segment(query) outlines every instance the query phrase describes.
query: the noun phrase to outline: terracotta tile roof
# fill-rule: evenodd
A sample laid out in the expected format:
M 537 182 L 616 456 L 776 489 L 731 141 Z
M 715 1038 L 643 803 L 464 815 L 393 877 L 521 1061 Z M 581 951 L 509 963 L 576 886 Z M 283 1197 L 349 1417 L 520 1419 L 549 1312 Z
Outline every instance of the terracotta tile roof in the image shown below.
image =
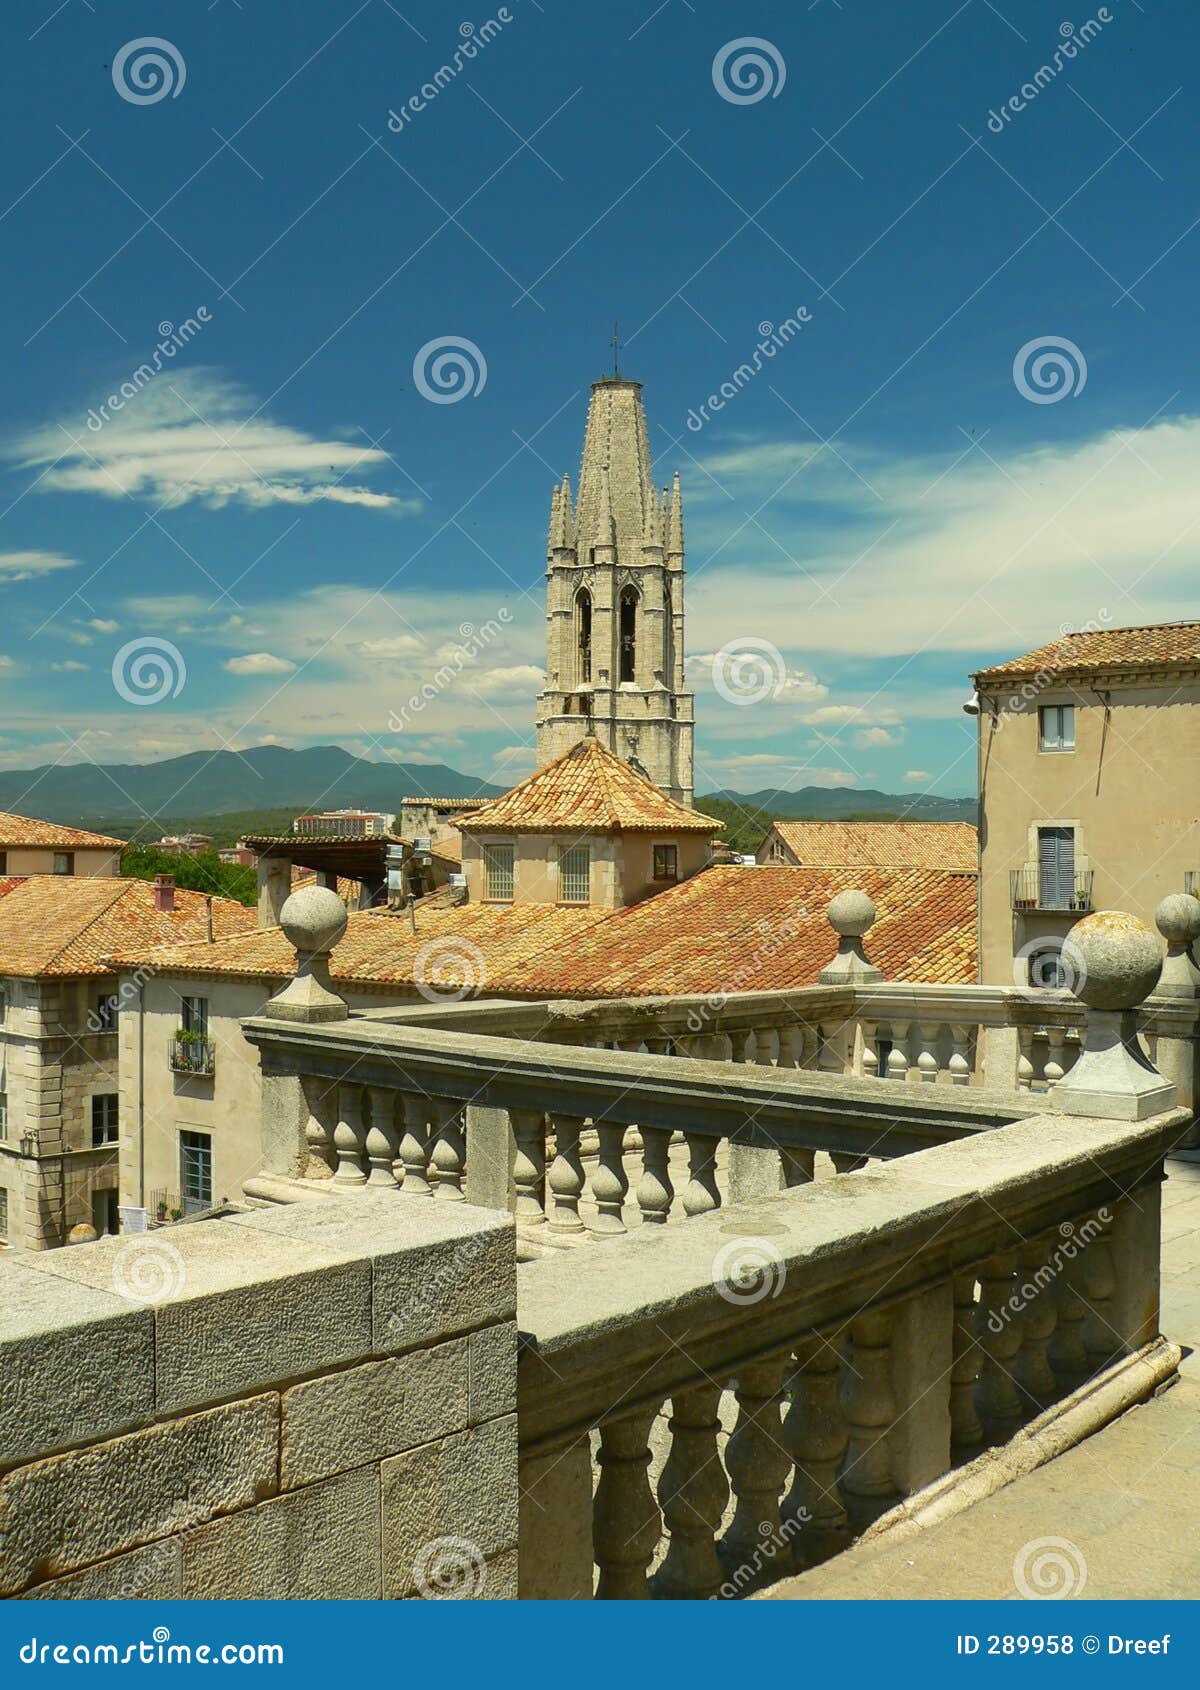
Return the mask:
M 401 799 L 401 805 L 423 805 L 447 811 L 476 809 L 496 800 L 485 798 L 455 798 L 412 796 L 407 796 Z
M 772 831 L 778 834 L 802 867 L 870 866 L 891 868 L 910 867 L 976 872 L 978 864 L 977 828 L 968 823 L 898 821 L 870 823 L 775 821 Z M 763 849 L 769 849 L 770 834 Z
M 464 815 L 458 825 L 465 831 L 481 830 L 662 831 L 720 832 L 723 823 L 674 802 L 649 780 L 589 736 L 474 815 Z
M 456 834 L 435 840 L 431 844 L 430 851 L 433 856 L 454 864 L 456 867 L 461 866 L 462 858 L 462 842 L 461 835 Z
M 128 842 L 117 839 L 58 824 L 0 811 L 0 848 L 41 847 L 65 850 L 88 848 L 105 848 L 123 850 Z
M 494 991 L 545 996 L 705 995 L 734 991 L 794 989 L 813 984 L 836 950 L 836 940 L 824 913 L 833 894 L 844 889 L 864 889 L 876 903 L 877 918 L 865 941 L 866 952 L 887 979 L 962 985 L 976 981 L 977 877 L 923 869 L 817 869 L 764 867 L 713 867 L 639 905 L 619 912 L 573 947 L 570 955 L 550 955 L 515 976 L 493 980 Z
M 180 938 L 191 939 L 207 930 L 206 895 L 178 888 L 175 909 L 169 912 L 155 910 L 152 882 L 122 877 L 36 876 L 27 877 L 0 899 L 0 974 L 78 976 L 111 972 L 104 962 L 115 951 L 133 946 L 168 945 Z M 231 899 L 212 898 L 213 931 L 220 939 L 255 926 L 256 913 Z
M 1068 633 L 1030 653 L 978 672 L 974 678 L 978 682 L 1025 676 L 1045 669 L 1061 676 L 1084 675 L 1121 669 L 1146 670 L 1200 667 L 1200 622 L 1190 621 Z
M 360 881 L 338 875 L 336 893 L 349 910 L 356 906 L 363 887 Z M 293 865 L 291 883 L 292 891 L 319 884 L 317 872 Z
M 335 982 L 412 987 L 416 959 L 426 945 L 428 958 L 461 956 L 483 995 L 541 997 L 707 994 L 744 990 L 785 990 L 813 984 L 837 947 L 824 913 L 835 891 L 861 887 L 875 899 L 879 918 L 867 938 L 867 953 L 888 979 L 950 984 L 974 983 L 976 976 L 976 876 L 911 870 L 717 867 L 628 910 L 574 909 L 545 904 L 421 906 L 415 936 L 407 912 L 368 911 L 352 914 L 331 962 Z M 148 963 L 164 971 L 281 980 L 294 972 L 294 954 L 278 927 L 240 935 L 223 943 L 128 953 L 122 960 L 129 966 Z
M 555 905 L 527 903 L 501 906 L 480 904 L 451 907 L 435 905 L 432 898 L 417 906 L 417 933 L 413 933 L 410 912 L 379 909 L 352 913 L 330 963 L 333 981 L 412 986 L 417 956 L 429 945 L 428 958 L 461 956 L 484 992 L 493 992 L 493 980 L 565 949 L 571 954 L 588 930 L 612 918 L 612 911 L 596 907 L 566 908 Z M 166 950 L 129 950 L 120 959 L 124 965 L 150 964 L 177 973 L 207 973 L 276 980 L 293 974 L 296 955 L 278 926 L 239 935 L 220 944 L 179 946 Z

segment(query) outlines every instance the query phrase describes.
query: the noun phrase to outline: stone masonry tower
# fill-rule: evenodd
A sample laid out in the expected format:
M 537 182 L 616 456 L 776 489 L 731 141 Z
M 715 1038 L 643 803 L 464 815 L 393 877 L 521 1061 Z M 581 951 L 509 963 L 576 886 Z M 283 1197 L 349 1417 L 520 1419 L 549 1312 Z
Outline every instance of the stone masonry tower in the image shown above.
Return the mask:
M 679 477 L 660 493 L 654 485 L 640 383 L 617 376 L 593 383 L 575 504 L 567 476 L 552 494 L 547 569 L 547 681 L 537 706 L 537 759 L 542 766 L 589 734 L 639 769 L 675 800 L 691 807 L 693 800 L 694 697 L 684 686 L 684 546 Z

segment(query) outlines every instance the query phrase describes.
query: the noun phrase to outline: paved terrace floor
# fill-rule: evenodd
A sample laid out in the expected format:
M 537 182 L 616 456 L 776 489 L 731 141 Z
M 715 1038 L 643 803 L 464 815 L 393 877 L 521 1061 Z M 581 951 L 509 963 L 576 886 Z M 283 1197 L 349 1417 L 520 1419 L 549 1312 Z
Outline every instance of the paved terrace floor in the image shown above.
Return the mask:
M 1021 1599 L 1014 1571 L 1023 1552 L 1030 1567 L 1041 1552 L 1028 1547 L 1045 1538 L 1066 1539 L 1063 1564 L 1072 1594 L 1095 1598 L 1199 1598 L 1200 1587 L 1200 1154 L 1192 1152 L 1186 1160 L 1171 1161 L 1164 1191 L 1162 1331 L 1185 1351 L 1179 1382 L 1146 1405 L 1134 1409 L 1077 1447 L 954 1518 L 889 1546 L 886 1541 L 855 1550 L 774 1589 L 772 1597 L 798 1599 Z

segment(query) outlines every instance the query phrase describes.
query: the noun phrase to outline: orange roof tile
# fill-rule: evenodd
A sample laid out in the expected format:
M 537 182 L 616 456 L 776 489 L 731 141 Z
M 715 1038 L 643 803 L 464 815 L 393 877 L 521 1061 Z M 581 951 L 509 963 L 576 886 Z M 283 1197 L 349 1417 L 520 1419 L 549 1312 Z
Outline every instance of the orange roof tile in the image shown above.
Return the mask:
M 977 683 L 1029 675 L 1045 670 L 1059 676 L 1086 675 L 1120 669 L 1149 670 L 1200 667 L 1200 621 L 1191 621 L 1116 628 L 1109 628 L 1068 633 L 1027 654 L 977 672 L 974 678 Z
M 150 881 L 121 877 L 38 876 L 25 877 L 0 900 L 0 973 L 25 977 L 48 975 L 69 977 L 109 973 L 106 960 L 115 950 L 134 945 L 162 945 L 205 934 L 207 922 L 206 894 L 182 889 L 176 890 L 174 911 L 160 911 L 154 908 L 154 887 Z M 256 913 L 230 899 L 212 898 L 213 930 L 219 939 L 256 925 Z
M 602 746 L 598 740 L 589 736 L 475 814 L 463 815 L 457 824 L 463 831 L 522 830 L 719 832 L 723 823 L 672 801 L 656 785 Z
M 837 948 L 824 912 L 836 891 L 860 887 L 874 898 L 879 916 L 866 941 L 867 953 L 888 979 L 950 984 L 974 983 L 976 976 L 976 876 L 916 870 L 715 867 L 632 908 L 615 912 L 596 907 L 574 908 L 545 904 L 418 906 L 416 935 L 408 913 L 374 910 L 352 914 L 330 964 L 335 982 L 412 987 L 417 958 L 461 957 L 478 995 L 581 998 L 787 990 L 813 984 Z M 125 954 L 125 965 L 149 963 L 165 971 L 282 980 L 294 971 L 294 954 L 279 927 L 246 933 L 216 945 L 189 945 Z
M 0 811 L 0 848 L 41 847 L 66 850 L 89 848 L 105 848 L 123 850 L 128 842 L 117 839 L 58 824 Z
M 970 823 L 901 821 L 870 823 L 774 821 L 774 830 L 803 867 L 867 866 L 893 868 L 916 867 L 975 872 L 978 865 L 978 839 L 976 827 Z
M 460 866 L 462 861 L 462 842 L 461 835 L 456 833 L 435 840 L 431 843 L 430 850 L 432 856 L 440 858 L 444 861 Z
M 789 990 L 813 984 L 836 952 L 836 938 L 826 919 L 827 904 L 837 891 L 864 889 L 876 903 L 877 920 L 865 939 L 866 954 L 888 979 L 959 985 L 976 981 L 977 899 L 975 875 L 913 869 L 759 867 L 712 867 L 645 902 L 620 912 L 577 944 L 568 955 L 555 955 L 492 983 L 496 992 L 548 996 L 705 995 L 731 992 Z

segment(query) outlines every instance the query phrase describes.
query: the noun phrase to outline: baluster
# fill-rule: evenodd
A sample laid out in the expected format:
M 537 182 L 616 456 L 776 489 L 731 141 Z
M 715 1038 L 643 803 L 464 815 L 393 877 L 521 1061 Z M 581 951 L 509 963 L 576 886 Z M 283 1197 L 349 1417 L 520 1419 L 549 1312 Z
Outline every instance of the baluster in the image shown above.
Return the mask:
M 683 1208 L 688 1218 L 717 1209 L 722 1205 L 716 1179 L 716 1154 L 720 1139 L 690 1131 L 685 1133 L 689 1154 L 689 1181 L 683 1195 Z
M 400 1136 L 395 1127 L 396 1094 L 389 1088 L 370 1085 L 367 1089 L 369 1120 L 365 1143 L 370 1170 L 367 1183 L 375 1187 L 396 1188 L 398 1183 L 394 1171 L 394 1163 L 398 1155 Z
M 686 1599 L 706 1599 L 716 1594 L 724 1577 L 715 1542 L 730 1492 L 718 1450 L 720 1386 L 703 1384 L 673 1394 L 670 1424 L 671 1448 L 659 1479 L 659 1501 L 670 1538 L 666 1557 L 655 1579 L 655 1595 Z
M 555 1138 L 556 1151 L 547 1179 L 552 1201 L 549 1223 L 551 1231 L 560 1234 L 583 1234 L 585 1230 L 578 1213 L 579 1200 L 584 1188 L 585 1179 L 580 1152 L 580 1140 L 585 1118 L 555 1113 L 551 1117 Z
M 1030 1091 L 1035 1073 L 1033 1057 L 1034 1034 L 1032 1028 L 1021 1026 L 1017 1028 L 1018 1038 L 1017 1087 L 1019 1091 Z
M 1022 1421 L 1023 1408 L 1013 1375 L 1014 1360 L 1022 1339 L 1012 1305 L 1016 1284 L 1016 1262 L 1013 1253 L 1003 1253 L 987 1260 L 980 1272 L 980 1299 L 977 1312 L 977 1328 L 983 1358 L 978 1393 L 978 1408 L 987 1436 L 992 1443 L 1004 1443 Z
M 847 1067 L 845 1051 L 847 1026 L 846 1022 L 822 1023 L 818 1030 L 819 1040 L 817 1066 L 820 1071 L 838 1075 L 844 1074 Z
M 462 1187 L 465 1165 L 465 1146 L 464 1105 L 452 1099 L 436 1098 L 430 1101 L 434 1131 L 431 1164 L 436 1176 L 433 1195 L 439 1200 L 464 1201 L 465 1197 Z
M 754 1061 L 759 1065 L 769 1066 L 776 1065 L 780 1047 L 779 1032 L 775 1027 L 761 1026 L 754 1030 Z
M 796 1024 L 782 1024 L 775 1029 L 775 1065 L 784 1069 L 797 1069 L 803 1067 L 803 1028 Z
M 1056 1326 L 1049 1349 L 1049 1361 L 1065 1393 L 1080 1383 L 1089 1374 L 1090 1364 L 1083 1338 L 1083 1327 L 1087 1312 L 1083 1291 L 1084 1277 L 1080 1260 L 1065 1262 L 1056 1285 Z
M 1066 1032 L 1065 1028 L 1050 1026 L 1047 1030 L 1048 1049 L 1043 1068 L 1044 1077 L 1051 1090 L 1063 1078 L 1065 1070 L 1065 1052 Z
M 1121 1345 L 1115 1319 L 1117 1279 L 1111 1245 L 1095 1235 L 1102 1223 L 1097 1217 L 1091 1215 L 1085 1223 L 1078 1240 L 1080 1250 L 1086 1252 L 1084 1259 L 1084 1277 L 1087 1308 L 1081 1335 L 1090 1370 L 1098 1370 L 1112 1359 Z
M 362 1086 L 341 1081 L 337 1088 L 339 1118 L 334 1131 L 334 1145 L 338 1159 L 338 1166 L 333 1178 L 336 1183 L 349 1186 L 365 1185 L 367 1177 L 362 1165 L 366 1137 L 362 1113 Z
M 427 1169 L 429 1135 L 428 1130 L 429 1100 L 417 1094 L 401 1093 L 404 1126 L 399 1148 L 399 1155 L 404 1167 L 402 1189 L 406 1195 L 432 1195 Z
M 785 1372 L 790 1358 L 786 1355 L 743 1367 L 735 1384 L 739 1416 L 725 1450 L 726 1469 L 736 1503 L 734 1517 L 719 1546 L 722 1561 L 738 1591 L 763 1581 L 765 1555 L 768 1565 L 785 1549 L 779 1498 L 792 1466 L 782 1437 L 781 1396 Z
M 517 1224 L 524 1229 L 539 1228 L 546 1224 L 545 1203 L 545 1114 L 541 1110 L 514 1108 L 509 1111 L 515 1143 L 513 1174 L 515 1191 L 514 1211 Z
M 650 1461 L 649 1436 L 658 1410 L 642 1408 L 601 1422 L 598 1461 L 600 1471 L 594 1499 L 593 1526 L 594 1553 L 599 1570 L 598 1599 L 642 1599 L 650 1597 L 647 1572 L 662 1536 L 662 1518 L 648 1479 Z
M 940 1067 L 938 1052 L 938 1044 L 940 1036 L 940 1025 L 934 1023 L 918 1022 L 919 1048 L 916 1066 L 920 1081 L 926 1083 L 936 1083 Z
M 814 1182 L 814 1162 L 815 1154 L 814 1150 L 782 1147 L 779 1152 L 782 1166 L 784 1186 L 789 1188 Z
M 949 1065 L 951 1083 L 958 1085 L 969 1085 L 971 1075 L 970 1052 L 970 1027 L 958 1024 L 950 1024 L 950 1033 L 952 1049 Z
M 849 1328 L 850 1344 L 842 1397 L 848 1428 L 848 1440 L 840 1481 L 849 1517 L 856 1530 L 861 1532 L 889 1507 L 898 1494 L 892 1476 L 888 1434 L 897 1414 L 891 1379 L 891 1312 L 877 1309 L 855 1317 Z
M 975 1329 L 975 1275 L 965 1272 L 954 1277 L 954 1314 L 951 1380 L 951 1409 L 952 1443 L 955 1459 L 962 1460 L 979 1448 L 983 1441 L 983 1431 L 975 1407 L 975 1394 L 980 1367 L 980 1351 Z
M 783 1422 L 783 1440 L 794 1464 L 793 1482 L 783 1507 L 784 1529 L 794 1540 L 794 1564 L 798 1569 L 829 1557 L 849 1541 L 848 1521 L 837 1480 L 849 1437 L 841 1401 L 838 1376 L 841 1357 L 830 1339 L 815 1333 L 798 1344 L 795 1354 L 797 1366 L 788 1384 L 790 1403 Z
M 891 1080 L 906 1081 L 908 1073 L 909 1065 L 905 1047 L 909 1030 L 909 1022 L 893 1021 L 891 1025 L 891 1046 L 887 1061 L 887 1077 Z
M 309 1155 L 305 1178 L 329 1180 L 337 1163 L 334 1136 L 337 1115 L 335 1090 L 331 1083 L 317 1076 L 308 1076 L 301 1081 L 308 1112 L 305 1134 Z
M 746 1028 L 731 1028 L 725 1036 L 728 1040 L 729 1052 L 729 1060 L 735 1063 L 745 1063 L 750 1060 L 749 1051 L 749 1045 L 753 1030 Z
M 597 1126 L 598 1142 L 598 1163 L 591 1180 L 591 1190 L 598 1212 L 592 1224 L 592 1230 L 598 1234 L 611 1236 L 626 1233 L 623 1208 L 629 1184 L 624 1165 L 625 1125 L 600 1122 Z
M 643 1170 L 637 1189 L 637 1200 L 644 1224 L 665 1224 L 670 1214 L 674 1192 L 669 1166 L 669 1153 L 672 1133 L 667 1129 L 642 1126 L 643 1153 Z
M 797 1046 L 797 1066 L 804 1070 L 816 1070 L 819 1064 L 820 1042 L 819 1028 L 814 1023 L 800 1023 L 795 1030 Z
M 1023 1306 L 1015 1319 L 1020 1336 L 1020 1346 L 1015 1358 L 1014 1373 L 1021 1390 L 1036 1411 L 1054 1401 L 1057 1394 L 1057 1384 L 1049 1361 L 1048 1350 L 1056 1325 L 1055 1301 L 1050 1292 L 1054 1272 L 1049 1263 L 1050 1241 L 1044 1237 L 1023 1247 L 1017 1252 L 1018 1267 L 1017 1295 Z

